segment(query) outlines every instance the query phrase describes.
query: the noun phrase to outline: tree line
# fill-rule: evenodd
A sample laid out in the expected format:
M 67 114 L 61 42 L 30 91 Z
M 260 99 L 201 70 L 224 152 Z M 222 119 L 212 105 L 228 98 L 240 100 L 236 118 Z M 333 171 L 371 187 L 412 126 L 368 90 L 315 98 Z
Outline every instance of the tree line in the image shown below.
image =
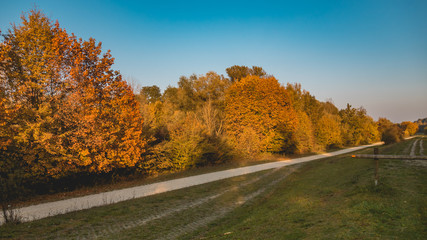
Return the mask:
M 140 173 L 146 175 L 232 161 L 237 158 L 255 156 L 262 153 L 290 154 L 316 152 L 334 148 L 372 143 L 382 139 L 388 142 L 399 141 L 405 135 L 413 135 L 416 131 L 413 123 L 407 122 L 397 125 L 384 118 L 374 121 L 363 108 L 355 108 L 349 105 L 344 109 L 339 109 L 330 101 L 319 101 L 299 84 L 282 85 L 274 76 L 268 74 L 260 67 L 232 66 L 226 69 L 228 77 L 212 72 L 180 78 L 177 87 L 170 86 L 162 92 L 157 86 L 144 86 L 136 95 L 118 71 L 112 69 L 114 59 L 109 51 L 103 52 L 101 43 L 92 38 L 83 40 L 61 28 L 58 22 L 53 22 L 40 11 L 33 9 L 30 13 L 23 15 L 21 24 L 12 26 L 3 36 L 3 40 L 0 45 L 0 183 L 3 189 L 16 189 L 16 185 L 31 186 L 53 182 L 64 184 L 65 179 L 74 178 L 81 182 L 85 177 L 105 175 L 109 177 L 118 174 Z M 16 197 L 12 190 L 2 192 L 2 201 Z

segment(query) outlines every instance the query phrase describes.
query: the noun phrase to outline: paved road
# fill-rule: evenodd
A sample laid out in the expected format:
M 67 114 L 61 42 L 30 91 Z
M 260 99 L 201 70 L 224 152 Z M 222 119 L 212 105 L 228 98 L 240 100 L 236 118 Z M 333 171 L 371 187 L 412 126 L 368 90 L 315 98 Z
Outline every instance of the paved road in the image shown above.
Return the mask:
M 146 185 L 96 194 L 86 196 L 35 205 L 16 209 L 23 222 L 31 221 L 47 217 L 90 208 L 119 202 L 142 197 L 179 189 L 202 184 L 224 179 L 256 172 L 311 161 L 347 153 L 369 147 L 382 144 L 383 143 L 374 143 L 376 144 L 360 146 L 322 154 L 282 161 L 262 164 L 221 171 L 205 174 L 188 177 L 167 181 Z M 0 218 L 0 225 L 4 223 L 2 218 Z

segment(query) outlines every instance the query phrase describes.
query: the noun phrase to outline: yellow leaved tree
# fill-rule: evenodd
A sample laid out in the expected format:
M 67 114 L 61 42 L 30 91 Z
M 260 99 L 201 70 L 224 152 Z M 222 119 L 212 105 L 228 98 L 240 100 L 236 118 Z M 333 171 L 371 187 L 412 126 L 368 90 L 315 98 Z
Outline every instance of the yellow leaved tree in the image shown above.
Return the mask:
M 294 143 L 292 139 L 295 132 L 297 123 L 296 114 L 291 104 L 289 96 L 285 88 L 273 77 L 262 78 L 257 76 L 248 76 L 236 82 L 227 90 L 225 111 L 226 117 L 226 129 L 229 136 L 234 139 L 235 146 L 248 154 L 264 152 L 293 152 L 295 148 Z
M 143 158 L 145 142 L 142 130 L 142 119 L 138 111 L 139 107 L 131 90 L 119 73 L 111 69 L 114 60 L 109 51 L 102 53 L 101 44 L 92 39 L 85 41 L 69 34 L 59 26 L 58 22 L 54 23 L 41 12 L 33 9 L 30 13 L 23 15 L 21 25 L 13 25 L 0 44 L 0 84 L 1 88 L 0 101 L 0 127 L 5 129 L 0 137 L 2 165 L 11 154 L 22 168 L 25 168 L 27 175 L 37 178 L 61 177 L 80 172 L 108 172 L 118 168 L 132 167 Z

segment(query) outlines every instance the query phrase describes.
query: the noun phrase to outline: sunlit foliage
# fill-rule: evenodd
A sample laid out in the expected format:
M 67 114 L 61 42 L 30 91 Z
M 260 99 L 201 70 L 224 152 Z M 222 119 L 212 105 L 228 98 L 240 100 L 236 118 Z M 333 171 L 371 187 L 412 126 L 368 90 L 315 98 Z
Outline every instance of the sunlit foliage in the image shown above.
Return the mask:
M 329 113 L 325 113 L 318 121 L 315 134 L 316 134 L 316 139 L 318 144 L 323 147 L 328 148 L 335 146 L 335 147 L 340 146 L 342 146 L 342 128 L 340 122 L 340 118 L 338 115 L 334 115 Z
M 366 114 L 366 110 L 362 107 L 357 109 L 352 107 L 349 103 L 345 109 L 340 110 L 339 114 L 340 114 L 343 127 L 342 135 L 344 144 L 352 146 L 356 145 L 372 143 L 380 140 L 380 135 L 376 124 L 371 117 Z
M 207 74 L 198 76 L 194 75 L 187 77 L 181 77 L 178 83 L 178 87 L 168 87 L 158 100 L 154 102 L 150 100 L 152 94 L 147 94 L 148 90 L 157 94 L 156 86 L 142 88 L 141 93 L 139 97 L 141 105 L 142 114 L 146 120 L 146 129 L 150 133 L 151 139 L 148 156 L 148 160 L 151 169 L 157 169 L 157 171 L 170 170 L 174 171 L 209 164 L 221 163 L 232 158 L 232 150 L 228 143 L 224 133 L 224 107 L 225 91 L 230 85 L 230 81 L 222 76 L 212 72 L 208 72 Z
M 385 118 L 379 118 L 377 122 L 378 130 L 381 137 L 381 141 L 384 141 L 385 144 L 388 144 L 397 143 L 404 139 L 404 132 L 401 127 L 397 124 L 392 123 L 391 121 Z
M 418 130 L 418 124 L 409 121 L 405 121 L 401 123 L 400 126 L 402 128 L 402 132 L 403 130 L 405 136 L 411 136 L 415 134 Z
M 69 34 L 56 23 L 54 24 L 40 11 L 33 10 L 27 15 L 22 16 L 21 26 L 14 25 L 5 36 L 0 46 L 0 62 L 2 118 L 0 126 L 4 127 L 6 136 L 2 137 L 2 160 L 11 154 L 16 155 L 14 161 L 21 162 L 22 167 L 26 167 L 26 173 L 32 176 L 45 177 L 58 177 L 77 172 L 107 172 L 117 168 L 133 167 L 137 161 L 141 161 L 145 143 L 142 132 L 142 119 L 138 109 L 138 105 L 130 88 L 118 72 L 111 69 L 114 60 L 109 51 L 102 53 L 101 44 L 92 39 L 85 41 Z
M 340 111 L 331 101 L 321 102 L 298 84 L 288 84 L 284 86 L 262 68 L 233 65 L 226 69 L 229 78 L 211 71 L 202 75 L 181 76 L 176 87 L 170 86 L 163 91 L 157 86 L 144 86 L 135 96 L 118 71 L 113 70 L 114 59 L 109 51 L 103 52 L 101 44 L 94 39 L 82 40 L 69 33 L 36 9 L 23 16 L 21 25 L 13 25 L 0 44 L 0 184 L 3 189 L 11 189 L 0 197 L 1 202 L 11 201 L 20 191 L 15 183 L 21 182 L 26 186 L 31 186 L 32 182 L 48 182 L 72 176 L 111 174 L 126 170 L 147 174 L 154 174 L 164 171 L 176 171 L 211 164 L 217 164 L 243 157 L 253 157 L 264 152 L 285 154 L 317 152 L 336 147 L 349 146 L 376 142 L 381 138 L 388 143 L 401 140 L 403 134 L 412 135 L 417 131 L 416 123 L 406 122 L 396 125 L 384 118 L 375 123 L 363 108 L 354 108 L 349 105 Z
M 261 68 L 263 67 L 254 66 L 250 68 L 246 66 L 241 66 L 235 65 L 226 69 L 226 71 L 229 77 L 231 82 L 233 82 L 238 81 L 248 76 L 253 76 L 264 77 L 267 75 L 265 71 Z
M 226 97 L 226 106 L 225 110 L 226 116 L 226 127 L 228 134 L 234 138 L 236 147 L 241 148 L 246 148 L 249 146 L 255 146 L 247 153 L 268 152 L 292 152 L 295 147 L 292 138 L 297 126 L 298 121 L 289 96 L 285 88 L 279 84 L 277 80 L 273 77 L 263 78 L 256 76 L 248 76 L 235 83 L 228 89 Z

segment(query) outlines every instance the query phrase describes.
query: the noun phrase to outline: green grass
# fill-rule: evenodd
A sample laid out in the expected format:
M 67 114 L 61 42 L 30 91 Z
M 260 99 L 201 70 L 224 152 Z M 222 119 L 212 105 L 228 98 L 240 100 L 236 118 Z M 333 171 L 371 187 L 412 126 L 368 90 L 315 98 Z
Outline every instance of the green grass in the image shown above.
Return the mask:
M 195 232 L 182 237 L 182 239 L 329 239 L 425 239 L 427 232 L 427 168 L 421 168 L 403 161 L 395 160 L 385 160 L 380 163 L 380 183 L 376 188 L 373 183 L 374 160 L 364 159 L 353 159 L 346 156 L 341 156 L 309 163 L 303 166 L 298 173 L 292 175 L 285 181 L 274 189 L 273 193 L 266 195 L 254 202 L 237 209 L 223 219 Z M 384 154 L 401 154 L 414 139 L 402 143 L 381 147 L 380 152 Z M 362 152 L 372 152 L 371 148 Z
M 427 139 L 425 136 L 421 139 L 423 139 L 423 150 L 424 148 L 423 154 L 426 155 L 427 155 Z
M 119 238 L 150 239 L 150 235 L 154 239 L 165 232 L 169 231 L 177 226 L 186 219 L 191 221 L 191 214 L 197 214 L 197 211 L 204 212 L 212 210 L 212 205 L 224 206 L 230 203 L 237 196 L 267 184 L 280 173 L 262 178 L 261 181 L 242 188 L 235 188 L 245 182 L 271 172 L 270 170 L 224 180 L 184 189 L 165 193 L 139 199 L 132 200 L 106 206 L 71 213 L 47 218 L 36 221 L 14 225 L 9 223 L 0 227 L 0 239 L 66 239 L 91 238 L 95 235 L 100 235 L 102 239 L 106 238 L 115 239 Z M 210 202 L 203 204 L 197 205 L 195 209 L 189 208 L 185 211 L 170 214 L 163 218 L 155 220 L 132 229 L 125 229 L 126 225 L 130 225 L 138 220 L 145 219 L 176 209 L 193 201 L 223 192 L 228 189 L 233 190 L 216 199 L 214 203 Z M 113 229 L 112 233 L 104 232 L 109 229 Z M 180 219 L 173 218 L 180 215 Z
M 202 185 L 111 205 L 62 215 L 16 225 L 8 224 L 0 227 L 0 239 L 71 239 L 99 237 L 101 239 L 170 239 L 174 238 L 187 239 L 424 239 L 427 234 L 427 190 L 425 186 L 427 175 L 427 168 L 397 160 L 383 160 L 380 164 L 380 184 L 376 188 L 373 183 L 374 161 L 369 159 L 354 159 L 348 154 L 303 164 L 299 168 L 287 167 L 276 171 L 270 170 L 214 182 Z M 403 154 L 415 140 L 411 139 L 402 143 L 380 147 L 380 154 Z M 358 153 L 373 153 L 371 148 Z M 284 180 L 280 181 L 286 174 L 291 174 Z M 264 190 L 258 195 L 253 195 L 261 189 Z

